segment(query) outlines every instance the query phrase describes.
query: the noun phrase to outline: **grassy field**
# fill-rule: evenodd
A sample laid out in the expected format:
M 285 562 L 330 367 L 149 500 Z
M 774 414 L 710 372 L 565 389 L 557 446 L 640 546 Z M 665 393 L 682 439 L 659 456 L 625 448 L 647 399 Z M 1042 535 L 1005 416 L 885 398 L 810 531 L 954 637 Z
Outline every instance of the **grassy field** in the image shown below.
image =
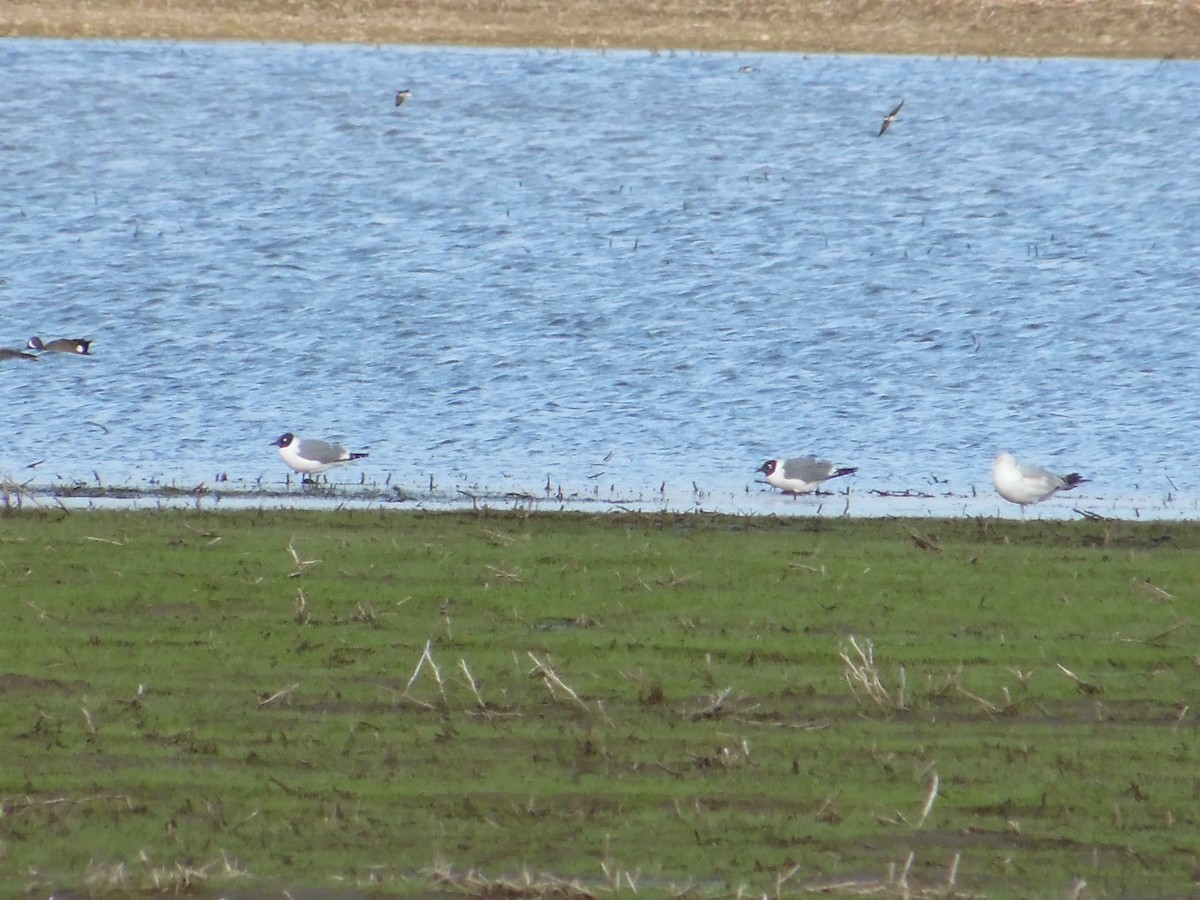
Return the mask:
M 0 895 L 199 890 L 246 897 L 285 890 L 368 896 L 449 889 L 498 894 L 802 894 L 920 896 L 1177 896 L 1190 893 L 1200 806 L 1194 702 L 1197 666 L 1192 610 L 1200 526 L 1166 523 L 744 519 L 702 516 L 372 512 L 30 512 L 0 517 L 0 571 L 6 623 L 0 635 Z

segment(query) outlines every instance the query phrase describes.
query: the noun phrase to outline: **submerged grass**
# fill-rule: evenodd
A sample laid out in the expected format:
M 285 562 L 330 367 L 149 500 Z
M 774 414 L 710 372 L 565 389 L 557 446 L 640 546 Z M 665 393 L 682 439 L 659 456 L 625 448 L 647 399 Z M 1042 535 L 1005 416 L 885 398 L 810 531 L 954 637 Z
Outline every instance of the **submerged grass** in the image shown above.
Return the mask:
M 1172 523 L 752 519 L 669 515 L 363 512 L 23 512 L 0 517 L 0 576 L 7 622 L 0 635 L 0 893 L 314 889 L 363 894 L 443 890 L 499 895 L 638 893 L 1051 896 L 1164 895 L 1189 892 L 1200 809 L 1195 720 L 1195 566 L 1200 526 Z

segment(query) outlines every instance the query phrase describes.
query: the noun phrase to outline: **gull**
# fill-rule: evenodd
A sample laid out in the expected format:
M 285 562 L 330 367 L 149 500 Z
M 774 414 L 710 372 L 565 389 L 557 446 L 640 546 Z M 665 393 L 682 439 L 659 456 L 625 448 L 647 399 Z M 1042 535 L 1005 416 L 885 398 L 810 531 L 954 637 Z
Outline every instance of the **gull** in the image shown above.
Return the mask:
M 311 475 L 325 471 L 334 466 L 366 457 L 370 454 L 363 452 L 353 453 L 348 451 L 343 446 L 319 439 L 300 439 L 288 431 L 271 444 L 277 447 L 279 455 L 285 464 L 295 472 L 302 474 L 303 480 L 308 481 Z
M 412 94 L 411 90 L 407 89 L 396 90 L 395 99 L 395 106 L 399 107 L 403 105 L 405 101 L 411 98 Z
M 889 128 L 893 124 L 904 105 L 903 98 L 900 103 L 885 116 L 883 120 L 882 125 L 877 137 L 881 137 Z
M 44 344 L 39 337 L 33 336 L 27 343 L 27 348 L 36 351 L 70 353 L 80 355 L 89 355 L 91 339 L 57 339 Z
M 823 482 L 829 479 L 856 473 L 858 468 L 850 467 L 837 468 L 832 462 L 809 456 L 786 459 L 772 459 L 767 461 L 756 471 L 765 474 L 767 483 L 782 490 L 786 493 L 796 494 L 812 492 Z
M 1019 464 L 1009 452 L 1000 452 L 995 459 L 993 467 L 993 482 L 998 493 L 1006 500 L 1021 505 L 1023 511 L 1027 505 L 1044 501 L 1060 491 L 1070 490 L 1087 480 L 1077 473 L 1059 475 L 1039 466 Z

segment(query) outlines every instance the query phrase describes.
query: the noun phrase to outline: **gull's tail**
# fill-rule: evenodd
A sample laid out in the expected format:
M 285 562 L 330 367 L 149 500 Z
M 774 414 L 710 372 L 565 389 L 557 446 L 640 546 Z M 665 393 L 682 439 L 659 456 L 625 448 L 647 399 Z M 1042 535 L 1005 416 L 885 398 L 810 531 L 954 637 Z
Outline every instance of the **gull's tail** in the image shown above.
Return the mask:
M 832 478 L 854 474 L 858 471 L 857 467 L 847 467 L 845 468 L 841 468 L 832 473 L 828 478 Z
M 1088 480 L 1078 473 L 1072 473 L 1064 476 L 1065 485 L 1061 490 L 1068 490 L 1072 489 L 1080 484 L 1087 482 Z
M 370 453 L 364 452 L 352 452 L 349 456 L 349 460 L 353 461 L 359 459 L 368 457 Z

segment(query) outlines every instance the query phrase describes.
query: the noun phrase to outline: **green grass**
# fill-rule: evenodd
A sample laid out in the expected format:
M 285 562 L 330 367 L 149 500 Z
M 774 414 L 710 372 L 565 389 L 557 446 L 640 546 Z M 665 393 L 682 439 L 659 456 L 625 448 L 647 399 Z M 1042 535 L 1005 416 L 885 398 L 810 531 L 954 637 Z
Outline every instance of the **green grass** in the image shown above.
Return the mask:
M 1200 526 L 1168 523 L 747 519 L 701 516 L 395 512 L 24 512 L 0 517 L 0 803 L 0 892 L 180 890 L 408 893 L 444 886 L 481 892 L 612 891 L 776 894 L 945 891 L 952 868 L 958 893 L 997 896 L 1158 896 L 1189 892 L 1200 807 L 1194 706 L 1198 663 L 1193 615 Z M 879 683 L 852 691 L 851 670 Z

